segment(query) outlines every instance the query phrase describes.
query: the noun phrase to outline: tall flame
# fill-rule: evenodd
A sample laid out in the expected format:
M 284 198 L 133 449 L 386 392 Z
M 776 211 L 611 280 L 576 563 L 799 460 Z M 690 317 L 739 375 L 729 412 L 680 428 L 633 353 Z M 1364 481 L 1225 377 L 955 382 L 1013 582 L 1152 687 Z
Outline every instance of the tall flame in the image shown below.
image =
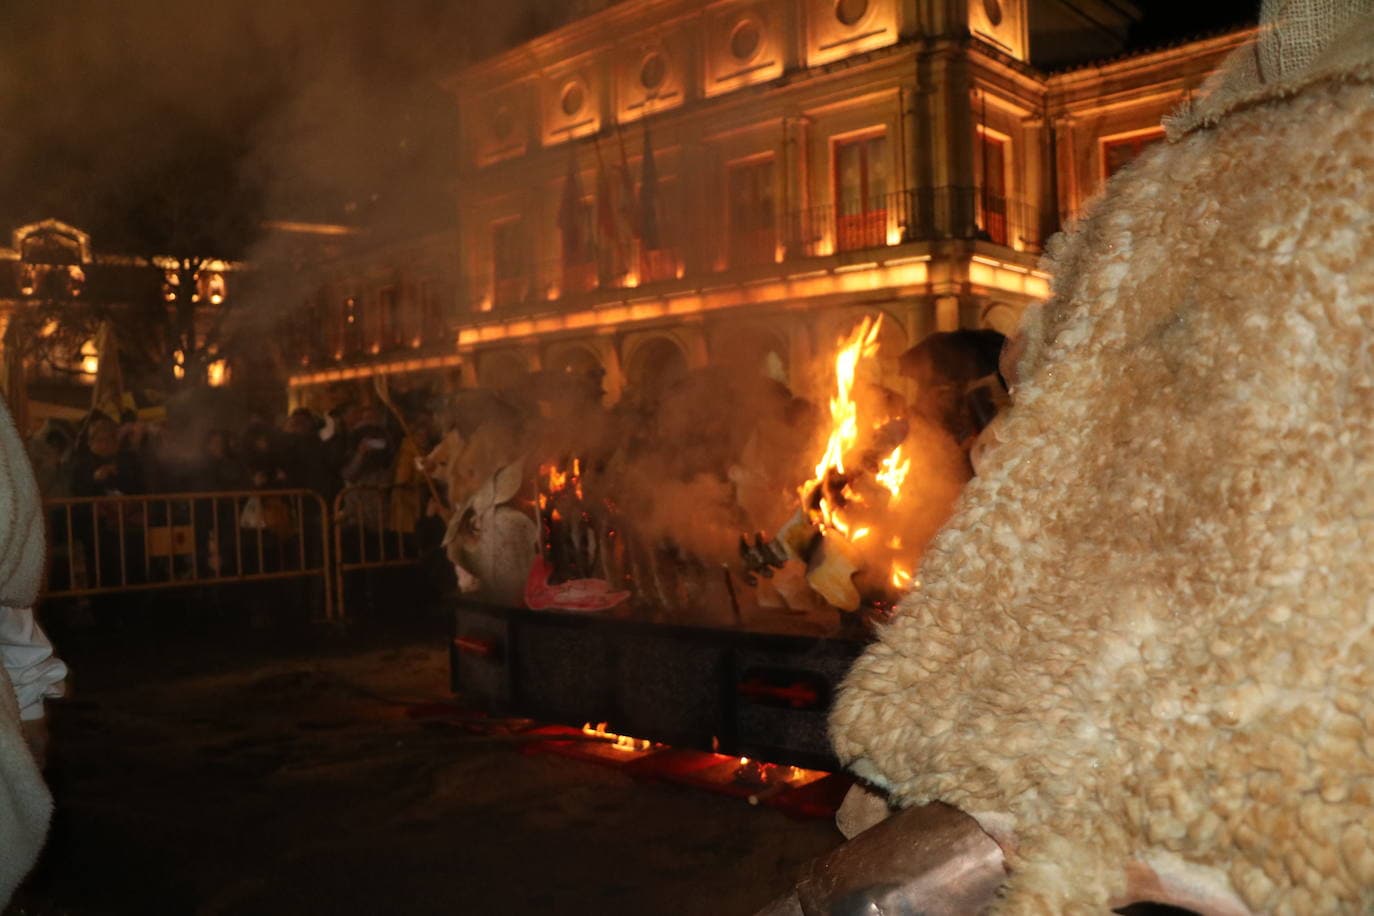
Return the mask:
M 901 536 L 883 528 L 895 518 L 883 519 L 882 512 L 898 503 L 911 470 L 912 460 L 899 443 L 875 467 L 868 467 L 872 481 L 883 490 L 864 486 L 865 467 L 846 467 L 846 457 L 853 461 L 861 427 L 854 395 L 858 363 L 877 354 L 881 319 L 865 318 L 840 344 L 835 359 L 835 392 L 829 402 L 831 429 L 823 455 L 815 467 L 815 476 L 800 487 L 803 507 L 812 522 L 828 537 L 839 535 L 851 545 L 862 543 L 867 563 L 889 563 L 888 586 L 899 591 L 919 587 L 907 558 L 899 556 L 905 551 Z M 847 507 L 865 506 L 862 524 L 845 516 Z M 868 492 L 870 501 L 885 491 L 887 495 L 884 506 L 865 505 L 864 492 Z M 870 426 L 876 431 L 882 431 L 889 420 L 880 418 Z
M 880 315 L 876 320 L 867 317 L 857 326 L 836 356 L 836 395 L 830 399 L 829 407 L 832 420 L 832 429 L 825 453 L 815 469 L 816 481 L 823 481 L 831 467 L 839 474 L 845 474 L 844 455 L 856 443 L 858 430 L 857 407 L 852 398 L 856 372 L 859 361 L 877 353 L 877 338 L 882 319 Z
M 866 317 L 842 344 L 835 358 L 836 392 L 829 402 L 832 429 L 823 455 L 815 468 L 815 477 L 803 485 L 800 492 L 805 505 L 815 499 L 814 514 L 822 530 L 832 529 L 849 538 L 851 529 L 840 513 L 844 501 L 858 501 L 857 495 L 850 491 L 842 479 L 846 475 L 845 456 L 856 444 L 859 429 L 857 406 L 852 396 L 859 362 L 875 354 L 878 348 L 877 342 L 882 320 L 880 315 L 877 319 Z M 838 495 L 829 492 L 834 485 L 841 487 Z

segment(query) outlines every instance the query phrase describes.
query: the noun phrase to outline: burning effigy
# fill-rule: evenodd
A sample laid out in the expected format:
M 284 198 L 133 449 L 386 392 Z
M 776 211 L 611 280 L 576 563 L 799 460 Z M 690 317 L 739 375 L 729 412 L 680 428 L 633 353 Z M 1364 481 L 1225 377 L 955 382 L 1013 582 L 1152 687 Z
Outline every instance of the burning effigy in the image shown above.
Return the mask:
M 1374 233 L 1374 40 L 1368 4 L 1295 2 L 1269 5 L 1257 46 L 1240 50 L 1197 104 L 1170 125 L 1170 138 L 1113 182 L 1106 196 L 1054 250 L 1054 296 L 1024 330 L 1013 406 L 955 514 L 924 559 L 921 581 L 850 673 L 831 717 L 833 742 L 842 760 L 904 807 L 941 801 L 970 812 L 1003 847 L 1009 874 L 999 894 L 983 901 L 998 913 L 1090 913 L 1137 900 L 1178 903 L 1200 913 L 1350 913 L 1374 910 L 1374 569 L 1370 553 L 1374 440 L 1374 275 L 1368 255 Z
M 631 393 L 607 410 L 594 386 L 538 378 L 509 400 L 524 404 L 450 433 L 428 461 L 435 473 L 447 478 L 452 507 L 446 544 L 464 590 L 493 603 L 517 607 L 595 612 L 619 608 L 650 619 L 736 625 L 771 614 L 831 622 L 836 611 L 879 620 L 910 585 L 922 548 L 947 517 L 969 473 L 965 451 L 931 410 L 923 412 L 877 380 L 875 368 L 881 319 L 872 316 L 857 323 L 816 374 L 829 389 L 826 408 L 818 408 L 775 378 L 704 369 L 659 392 Z
M 865 602 L 882 608 L 913 583 L 912 571 L 925 544 L 943 522 L 964 479 L 951 439 L 937 433 L 890 398 L 870 398 L 862 405 L 854 392 L 859 362 L 875 355 L 881 320 L 864 319 L 841 345 L 834 361 L 835 390 L 829 401 L 829 432 L 811 477 L 797 488 L 798 506 L 772 541 L 741 542 L 741 553 L 752 570 L 767 572 L 795 560 L 805 566 L 805 583 L 830 606 L 853 613 Z

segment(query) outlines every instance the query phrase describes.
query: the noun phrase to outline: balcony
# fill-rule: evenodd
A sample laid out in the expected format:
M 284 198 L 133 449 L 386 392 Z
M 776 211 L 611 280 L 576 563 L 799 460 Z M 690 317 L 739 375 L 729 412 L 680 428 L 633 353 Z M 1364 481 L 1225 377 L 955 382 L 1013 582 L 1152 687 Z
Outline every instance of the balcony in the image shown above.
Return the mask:
M 724 219 L 698 226 L 684 220 L 664 229 L 664 246 L 655 250 L 641 250 L 637 239 L 612 246 L 591 245 L 601 256 L 583 263 L 564 264 L 559 258 L 530 264 L 527 274 L 494 281 L 491 275 L 472 278 L 468 292 L 475 311 L 485 311 L 494 305 L 504 308 L 563 300 L 594 299 L 599 295 L 687 278 L 700 279 L 729 272 L 749 272 L 777 264 L 788 264 L 915 243 L 955 239 L 988 242 L 1018 251 L 1039 252 L 1045 235 L 1039 208 L 1025 200 L 989 195 L 977 188 L 944 187 L 900 191 L 859 201 L 844 201 L 747 221 L 747 225 L 731 228 Z

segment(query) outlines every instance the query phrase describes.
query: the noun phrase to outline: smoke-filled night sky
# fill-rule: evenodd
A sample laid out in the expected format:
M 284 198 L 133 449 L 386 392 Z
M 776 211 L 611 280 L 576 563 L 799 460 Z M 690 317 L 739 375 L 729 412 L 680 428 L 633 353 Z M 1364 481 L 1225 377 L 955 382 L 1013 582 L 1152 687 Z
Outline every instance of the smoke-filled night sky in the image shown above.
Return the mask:
M 451 213 L 441 192 L 453 173 L 457 113 L 433 80 L 470 61 L 605 4 L 608 0 L 247 0 L 217 4 L 182 0 L 27 2 L 0 0 L 0 22 L 7 44 L 0 56 L 0 231 L 31 219 L 56 215 L 91 230 L 100 248 L 141 251 L 197 248 L 235 256 L 247 251 L 262 217 L 414 222 Z M 1143 0 L 1145 17 L 1132 36 L 1137 44 L 1155 43 L 1251 19 L 1258 0 L 1195 4 Z
M 243 250 L 262 215 L 323 219 L 385 217 L 431 203 L 454 157 L 455 112 L 433 80 L 473 58 L 555 25 L 578 5 L 562 0 L 404 0 L 394 3 L 347 0 L 211 3 L 179 0 L 76 0 L 53 3 L 0 3 L 0 25 L 8 38 L 0 63 L 0 115 L 6 136 L 0 146 L 0 220 L 6 228 L 32 218 L 56 216 L 89 228 L 100 247 L 140 250 L 205 241 L 214 247 Z

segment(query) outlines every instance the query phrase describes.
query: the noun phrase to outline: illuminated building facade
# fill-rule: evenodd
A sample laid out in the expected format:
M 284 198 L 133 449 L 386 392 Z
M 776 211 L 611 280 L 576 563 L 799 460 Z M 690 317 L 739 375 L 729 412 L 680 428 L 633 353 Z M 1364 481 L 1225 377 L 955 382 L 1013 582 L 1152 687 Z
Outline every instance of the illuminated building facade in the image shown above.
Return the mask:
M 179 354 L 171 363 L 163 358 L 175 350 L 173 322 L 168 316 L 180 301 L 199 336 L 214 325 L 216 313 L 234 297 L 242 297 L 245 263 L 212 258 L 180 259 L 163 255 L 133 255 L 97 249 L 86 231 L 53 218 L 13 228 L 8 245 L 0 245 L 0 358 L 4 362 L 3 386 L 11 412 L 22 427 L 47 417 L 80 418 L 91 408 L 91 392 L 103 354 L 96 348 L 100 324 L 109 323 L 120 351 L 126 391 L 163 389 L 183 372 Z M 204 369 L 211 385 L 227 381 L 226 359 L 209 358 Z
M 309 282 L 282 332 L 288 336 L 290 402 L 325 409 L 376 374 L 384 374 L 446 390 L 458 386 L 460 357 L 455 351 L 458 241 L 455 229 L 448 229 L 383 240 L 344 226 L 328 224 L 272 223 L 278 237 L 313 242 L 316 256 L 290 256 L 309 265 Z
M 984 327 L 1010 332 L 1027 304 L 1046 295 L 1048 278 L 1037 266 L 1044 240 L 1100 189 L 1105 178 L 1159 136 L 1159 118 L 1186 98 L 1249 31 L 1048 74 L 1028 64 L 1035 25 L 1026 0 L 641 0 L 608 7 L 457 74 L 447 82 L 465 122 L 460 158 L 458 347 L 465 384 L 501 385 L 529 370 L 603 370 L 607 397 L 687 368 L 774 355 L 784 368 L 807 366 L 862 314 L 883 313 L 883 352 L 893 357 L 935 330 Z M 1059 0 L 1060 20 L 1040 15 L 1057 42 L 1071 42 L 1075 7 L 1098 16 L 1123 5 Z

